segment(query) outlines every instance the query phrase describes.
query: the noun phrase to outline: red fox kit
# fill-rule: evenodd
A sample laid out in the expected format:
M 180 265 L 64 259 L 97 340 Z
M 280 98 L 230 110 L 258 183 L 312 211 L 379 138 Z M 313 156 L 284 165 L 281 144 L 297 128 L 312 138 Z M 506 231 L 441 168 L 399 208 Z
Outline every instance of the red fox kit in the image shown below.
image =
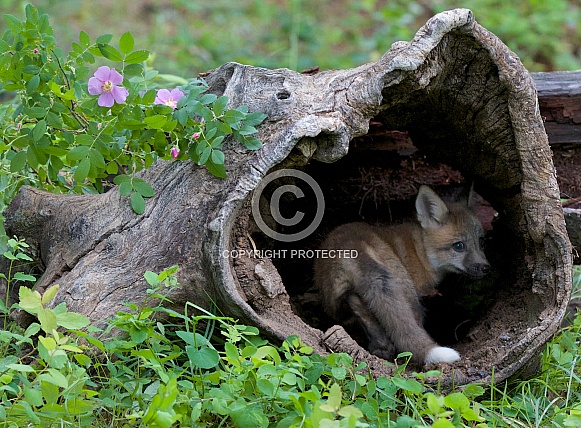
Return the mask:
M 389 226 L 374 226 L 363 223 L 352 223 L 340 226 L 330 233 L 320 248 L 331 250 L 357 250 L 357 258 L 316 258 L 314 277 L 325 311 L 336 320 L 354 319 L 361 325 L 369 339 L 368 351 L 384 359 L 393 359 L 398 352 L 408 351 L 413 354 L 413 360 L 419 363 L 451 363 L 460 359 L 458 352 L 451 348 L 439 346 L 429 335 L 423 327 L 423 310 L 419 297 L 436 294 L 436 287 L 446 274 L 451 272 L 462 273 L 477 278 L 485 275 L 490 267 L 481 247 L 483 228 L 479 221 L 470 211 L 472 191 L 467 203 L 456 202 L 447 204 L 429 187 L 421 185 L 415 204 L 418 221 Z

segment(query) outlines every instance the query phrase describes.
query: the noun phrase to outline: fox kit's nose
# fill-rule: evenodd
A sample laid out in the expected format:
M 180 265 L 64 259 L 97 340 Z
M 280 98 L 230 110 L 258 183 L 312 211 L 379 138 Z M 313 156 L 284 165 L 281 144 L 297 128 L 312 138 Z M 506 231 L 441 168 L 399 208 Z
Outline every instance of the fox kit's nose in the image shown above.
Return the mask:
M 487 263 L 479 263 L 474 265 L 474 269 L 476 277 L 477 276 L 484 276 L 489 273 L 490 269 L 490 265 Z

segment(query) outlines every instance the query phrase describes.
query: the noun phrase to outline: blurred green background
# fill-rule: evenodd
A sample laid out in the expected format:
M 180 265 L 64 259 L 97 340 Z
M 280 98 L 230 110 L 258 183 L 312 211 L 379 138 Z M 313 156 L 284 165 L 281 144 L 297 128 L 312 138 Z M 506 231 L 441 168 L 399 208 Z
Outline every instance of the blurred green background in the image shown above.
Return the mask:
M 484 0 L 462 1 L 445 0 L 391 1 L 369 0 L 146 0 L 38 0 L 33 3 L 41 13 L 48 13 L 60 46 L 67 51 L 82 29 L 93 38 L 110 32 L 117 39 L 128 30 L 135 36 L 137 49 L 149 49 L 152 54 L 150 65 L 161 72 L 189 78 L 230 61 L 272 68 L 287 67 L 298 71 L 318 65 L 321 69 L 348 68 L 378 59 L 396 40 L 410 40 L 421 25 L 437 12 L 457 7 L 467 7 L 474 11 L 477 21 L 501 38 L 521 59 L 530 71 L 546 71 L 581 69 L 581 2 L 562 0 Z M 0 0 L 0 12 L 12 14 L 23 19 L 25 5 L 31 1 Z M 4 31 L 6 24 L 2 19 L 0 29 Z

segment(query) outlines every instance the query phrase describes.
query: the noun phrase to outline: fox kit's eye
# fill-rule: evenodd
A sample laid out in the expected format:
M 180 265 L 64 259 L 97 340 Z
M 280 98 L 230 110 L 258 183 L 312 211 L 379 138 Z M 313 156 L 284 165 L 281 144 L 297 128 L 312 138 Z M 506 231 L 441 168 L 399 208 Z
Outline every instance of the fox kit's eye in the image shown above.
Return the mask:
M 460 241 L 457 242 L 452 245 L 452 247 L 453 249 L 458 252 L 462 251 L 465 249 L 465 245 L 464 242 Z

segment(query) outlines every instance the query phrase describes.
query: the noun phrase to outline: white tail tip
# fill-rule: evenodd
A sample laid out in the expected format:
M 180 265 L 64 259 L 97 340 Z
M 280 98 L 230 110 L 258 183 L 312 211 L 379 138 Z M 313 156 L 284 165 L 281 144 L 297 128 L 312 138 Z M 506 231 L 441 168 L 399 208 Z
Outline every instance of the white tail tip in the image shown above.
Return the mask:
M 460 360 L 460 356 L 458 352 L 451 348 L 445 347 L 436 346 L 430 350 L 425 359 L 425 364 L 448 363 L 452 363 Z

